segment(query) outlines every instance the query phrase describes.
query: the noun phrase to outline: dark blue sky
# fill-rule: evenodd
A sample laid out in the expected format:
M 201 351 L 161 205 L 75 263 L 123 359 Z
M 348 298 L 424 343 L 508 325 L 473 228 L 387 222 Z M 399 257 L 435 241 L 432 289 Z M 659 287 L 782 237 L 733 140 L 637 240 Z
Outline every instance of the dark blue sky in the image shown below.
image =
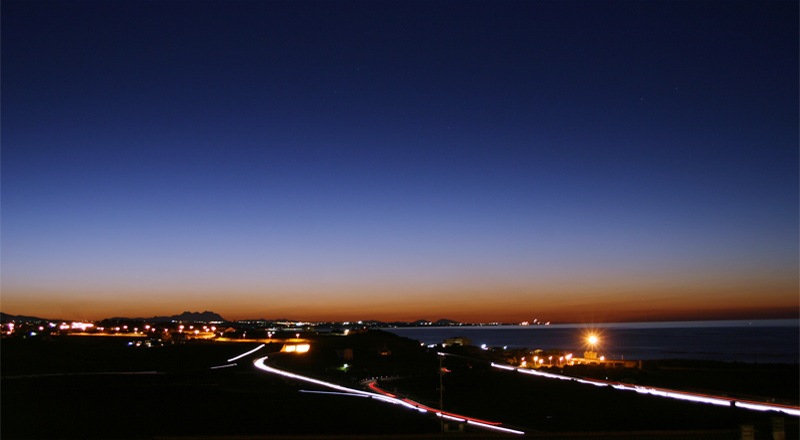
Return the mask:
M 798 311 L 798 7 L 796 2 L 577 2 L 28 2 L 4 1 L 2 5 L 2 277 L 4 312 L 103 316 L 134 309 L 169 313 L 186 308 L 211 309 L 232 317 L 282 316 L 347 318 L 444 316 L 490 320 L 593 315 L 610 319 L 650 318 L 666 308 L 675 316 L 770 315 Z

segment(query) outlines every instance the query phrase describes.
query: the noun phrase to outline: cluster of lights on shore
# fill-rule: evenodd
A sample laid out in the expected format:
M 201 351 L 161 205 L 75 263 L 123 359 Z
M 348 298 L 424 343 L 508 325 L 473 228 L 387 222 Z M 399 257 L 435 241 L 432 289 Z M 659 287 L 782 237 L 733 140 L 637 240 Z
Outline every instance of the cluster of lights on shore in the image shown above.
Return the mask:
M 65 332 L 86 332 L 92 330 L 102 334 L 139 335 L 144 335 L 159 332 L 159 328 L 155 326 L 145 325 L 142 328 L 136 327 L 131 328 L 127 325 L 106 328 L 92 323 L 80 322 L 49 322 L 46 326 L 42 325 L 38 326 L 38 331 L 41 332 L 47 330 Z M 191 324 L 188 328 L 184 325 L 179 325 L 177 329 L 178 333 L 186 333 L 198 336 L 202 333 L 208 335 L 214 335 L 217 330 L 216 326 L 204 326 L 196 328 Z M 3 325 L 1 332 L 7 335 L 13 335 L 18 328 L 14 322 L 9 322 Z M 168 333 L 173 330 L 167 328 L 163 328 L 160 333 Z M 36 331 L 32 331 L 30 336 L 37 336 Z
M 557 360 L 559 364 L 569 363 L 571 364 L 574 354 L 570 353 L 563 356 L 559 356 Z M 544 357 L 534 356 L 532 360 L 532 366 L 543 366 L 545 359 Z M 524 367 L 529 366 L 524 356 L 521 361 L 521 366 Z M 548 356 L 548 365 L 552 367 L 552 363 L 554 356 Z
M 576 358 L 571 352 L 557 357 L 552 355 L 548 356 L 542 356 L 534 355 L 530 362 L 524 357 L 522 357 L 520 365 L 522 367 L 534 368 L 543 367 L 546 361 L 549 366 L 553 366 L 553 361 L 555 358 L 557 366 L 562 366 L 566 364 L 573 365 L 577 362 L 582 363 L 596 361 L 605 361 L 605 356 L 601 356 L 597 357 L 594 351 L 599 341 L 598 335 L 590 334 L 586 339 L 589 346 L 589 350 L 586 358 Z M 490 349 L 486 344 L 482 344 L 480 349 L 487 350 Z M 505 346 L 502 348 L 506 349 L 509 347 Z
M 38 331 L 42 332 L 46 330 L 71 331 L 79 331 L 84 332 L 95 327 L 93 323 L 79 322 L 60 322 L 62 323 L 49 322 L 46 327 L 43 325 L 38 326 Z M 10 335 L 14 334 L 16 330 L 16 326 L 14 322 L 9 322 L 4 325 L 5 329 L 0 330 L 0 332 Z M 31 331 L 29 336 L 35 336 L 37 335 L 36 331 Z M 102 331 L 103 327 L 96 327 L 98 330 Z

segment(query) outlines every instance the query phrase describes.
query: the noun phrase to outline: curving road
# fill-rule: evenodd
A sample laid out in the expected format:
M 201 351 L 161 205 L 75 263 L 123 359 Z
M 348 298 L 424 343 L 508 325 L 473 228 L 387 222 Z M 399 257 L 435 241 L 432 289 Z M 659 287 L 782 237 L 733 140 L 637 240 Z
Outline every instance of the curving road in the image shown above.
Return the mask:
M 422 413 L 431 412 L 444 419 L 462 422 L 478 428 L 515 434 L 526 434 L 522 431 L 503 427 L 498 422 L 490 422 L 433 409 L 409 399 L 402 399 L 377 387 L 374 380 L 367 384 L 374 392 L 363 391 L 316 379 L 282 370 L 266 365 L 267 356 L 254 360 L 254 366 L 263 371 L 333 389 L 340 392 L 372 398 L 380 401 L 399 405 Z

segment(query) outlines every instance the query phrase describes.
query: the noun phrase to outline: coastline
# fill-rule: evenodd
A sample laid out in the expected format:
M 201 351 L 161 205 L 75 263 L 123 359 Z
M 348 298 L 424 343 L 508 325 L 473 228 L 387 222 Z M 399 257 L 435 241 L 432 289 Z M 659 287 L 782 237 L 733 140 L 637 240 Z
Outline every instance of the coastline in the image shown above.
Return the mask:
M 600 338 L 595 350 L 610 360 L 673 360 L 677 359 L 708 360 L 732 362 L 797 364 L 800 358 L 800 320 L 757 320 L 753 321 L 690 321 L 662 323 L 614 323 L 593 325 L 573 324 L 555 324 L 547 326 L 460 326 L 387 328 L 381 329 L 387 332 L 417 340 L 429 346 L 438 345 L 450 338 L 464 338 L 468 344 L 487 349 L 539 349 L 561 355 L 572 354 L 578 358 L 589 348 L 587 338 L 589 334 L 595 334 Z

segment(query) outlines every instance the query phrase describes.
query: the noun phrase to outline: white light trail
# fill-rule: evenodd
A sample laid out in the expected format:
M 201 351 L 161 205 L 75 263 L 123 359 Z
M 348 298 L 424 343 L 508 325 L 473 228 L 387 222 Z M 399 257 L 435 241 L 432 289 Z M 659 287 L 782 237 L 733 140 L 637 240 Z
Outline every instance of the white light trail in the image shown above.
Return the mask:
M 353 397 L 369 398 L 373 396 L 367 396 L 363 395 L 344 392 L 332 392 L 326 391 L 306 390 L 299 390 L 299 392 L 304 393 L 315 394 L 338 395 Z
M 736 401 L 734 406 L 741 407 L 747 409 L 761 411 L 779 411 L 791 415 L 796 416 L 800 416 L 800 409 L 774 405 L 770 405 L 751 403 Z
M 516 371 L 516 368 L 509 366 L 508 366 L 497 364 L 492 363 L 491 365 L 494 367 L 506 370 L 512 371 Z
M 779 411 L 783 413 L 789 414 L 791 416 L 796 416 L 800 417 L 800 408 L 793 407 L 781 405 L 772 405 L 759 403 L 745 402 L 741 402 L 737 400 L 733 405 L 739 406 L 746 409 L 751 409 L 757 411 Z
M 210 369 L 217 369 L 233 367 L 237 365 L 236 363 L 233 363 L 229 364 L 210 367 Z
M 379 400 L 389 403 L 396 404 L 424 413 L 429 410 L 422 407 L 422 405 L 407 399 L 401 399 L 387 395 L 368 392 L 346 387 L 336 384 L 292 373 L 267 366 L 265 362 L 268 357 L 266 356 L 253 361 L 255 367 L 264 371 L 330 388 L 346 393 L 354 394 Z M 465 418 L 468 423 L 482 428 L 517 434 L 524 434 L 524 432 L 475 421 Z M 430 410 L 440 417 L 453 417 L 448 414 L 444 414 L 439 410 Z
M 232 362 L 239 359 L 251 354 L 259 350 L 265 346 L 265 344 L 261 344 L 261 345 L 252 350 L 249 351 L 233 358 L 227 360 L 228 362 Z
M 646 394 L 675 399 L 725 406 L 733 405 L 746 409 L 762 411 L 778 411 L 795 416 L 800 416 L 800 408 L 791 406 L 775 404 L 757 403 L 732 398 L 659 388 L 639 386 L 615 382 L 611 382 L 586 378 L 580 378 L 560 375 L 528 369 L 522 369 L 504 365 L 492 363 L 492 367 L 532 375 L 563 380 L 570 380 L 596 386 L 610 386 L 618 390 L 634 391 L 641 394 Z
M 479 426 L 483 428 L 488 429 L 520 435 L 524 435 L 525 433 L 521 431 L 508 428 L 504 428 L 499 426 L 489 425 L 483 423 L 477 422 L 471 420 L 467 420 L 467 424 Z

